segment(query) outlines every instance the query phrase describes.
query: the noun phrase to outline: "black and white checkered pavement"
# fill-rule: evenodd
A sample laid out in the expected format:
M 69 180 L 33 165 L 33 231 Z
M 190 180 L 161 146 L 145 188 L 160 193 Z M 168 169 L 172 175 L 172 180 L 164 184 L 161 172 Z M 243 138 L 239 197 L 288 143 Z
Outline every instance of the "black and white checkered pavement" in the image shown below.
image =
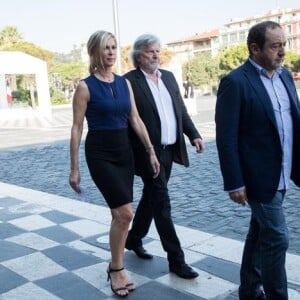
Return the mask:
M 0 300 L 19 300 L 98 299 L 115 299 L 106 278 L 106 269 L 110 259 L 110 255 L 108 243 L 108 235 L 110 220 L 110 213 L 108 208 L 4 183 L 0 183 Z M 132 280 L 137 285 L 137 289 L 129 295 L 128 299 L 137 300 L 143 299 L 147 300 L 154 299 L 166 300 L 237 299 L 237 290 L 239 282 L 239 270 L 243 245 L 242 242 L 207 233 L 181 226 L 176 226 L 188 263 L 201 275 L 193 280 L 184 280 L 168 272 L 168 263 L 155 229 L 152 227 L 149 235 L 145 242 L 145 248 L 155 255 L 153 260 L 147 261 L 139 259 L 131 252 L 125 252 L 125 266 Z M 290 300 L 300 300 L 300 256 L 287 254 L 287 266 Z

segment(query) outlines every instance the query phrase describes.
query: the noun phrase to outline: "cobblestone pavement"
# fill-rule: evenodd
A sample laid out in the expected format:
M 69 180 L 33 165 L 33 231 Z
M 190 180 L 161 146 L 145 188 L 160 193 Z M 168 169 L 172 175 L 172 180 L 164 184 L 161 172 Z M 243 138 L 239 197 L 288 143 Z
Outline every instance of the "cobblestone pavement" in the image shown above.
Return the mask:
M 250 208 L 238 206 L 230 201 L 223 190 L 214 137 L 213 109 L 204 107 L 192 118 L 206 141 L 206 151 L 202 154 L 196 154 L 194 148 L 189 145 L 188 149 L 191 165 L 188 169 L 175 164 L 169 186 L 172 205 L 172 211 L 175 223 L 187 227 L 243 241 L 247 231 L 250 214 Z M 69 135 L 71 120 L 71 109 L 61 109 L 54 112 L 53 119 L 43 124 L 29 126 L 20 124 L 16 126 L 12 123 L 0 123 L 0 182 L 8 183 L 71 198 L 75 196 L 68 184 L 69 166 Z M 284 206 L 290 233 L 290 240 L 289 253 L 300 254 L 300 220 L 299 216 L 300 210 L 300 196 L 299 189 L 292 185 L 287 194 Z M 105 205 L 104 200 L 91 181 L 84 159 L 83 144 L 80 151 L 82 186 L 86 190 L 88 201 L 97 204 Z M 137 176 L 134 187 L 134 207 L 136 207 L 141 191 L 141 181 Z

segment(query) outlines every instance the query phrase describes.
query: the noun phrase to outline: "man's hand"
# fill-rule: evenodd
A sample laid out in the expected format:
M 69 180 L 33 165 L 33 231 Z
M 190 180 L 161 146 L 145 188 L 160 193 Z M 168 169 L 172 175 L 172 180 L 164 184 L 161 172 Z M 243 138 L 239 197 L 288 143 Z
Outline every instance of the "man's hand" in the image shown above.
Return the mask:
M 150 155 L 150 163 L 152 167 L 153 173 L 153 178 L 155 178 L 159 175 L 160 169 L 160 164 L 154 151 L 153 149 L 153 154 Z
M 193 144 L 196 148 L 196 152 L 198 153 L 202 153 L 205 149 L 204 143 L 202 139 L 201 138 L 197 138 L 193 140 Z
M 231 192 L 229 194 L 230 199 L 239 204 L 243 205 L 243 206 L 245 205 L 247 201 L 247 197 L 246 190 L 244 187 L 242 190 Z

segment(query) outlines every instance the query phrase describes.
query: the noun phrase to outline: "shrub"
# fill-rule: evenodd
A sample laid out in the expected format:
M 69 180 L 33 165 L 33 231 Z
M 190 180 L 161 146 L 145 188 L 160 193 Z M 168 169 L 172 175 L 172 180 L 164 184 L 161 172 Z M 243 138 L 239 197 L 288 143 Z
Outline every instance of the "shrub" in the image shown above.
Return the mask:
M 69 103 L 69 102 L 68 98 L 67 100 L 63 92 L 59 90 L 55 89 L 51 89 L 50 92 L 51 104 L 54 105 L 58 105 L 65 104 Z

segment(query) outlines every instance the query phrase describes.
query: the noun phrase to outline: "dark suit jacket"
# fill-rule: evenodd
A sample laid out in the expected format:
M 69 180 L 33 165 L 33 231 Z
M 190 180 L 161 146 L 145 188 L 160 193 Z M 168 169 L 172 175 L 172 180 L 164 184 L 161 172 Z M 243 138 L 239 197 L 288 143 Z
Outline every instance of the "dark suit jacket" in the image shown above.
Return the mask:
M 248 60 L 246 63 L 230 73 L 222 79 L 218 90 L 215 119 L 216 121 L 216 139 L 222 173 L 224 180 L 224 189 L 228 191 L 236 189 L 240 187 L 245 186 L 247 190 L 248 198 L 263 202 L 267 202 L 271 200 L 275 194 L 279 183 L 281 170 L 282 152 L 275 116 L 272 104 L 267 92 L 256 70 Z M 292 178 L 297 185 L 300 186 L 300 111 L 299 100 L 293 80 L 287 69 L 283 68 L 280 77 L 287 90 L 290 100 L 293 123 L 293 145 L 292 168 Z
M 174 146 L 173 157 L 174 161 L 187 167 L 189 163 L 186 146 L 183 133 L 189 137 L 191 144 L 193 139 L 201 137 L 188 114 L 181 95 L 180 90 L 173 73 L 160 69 L 162 76 L 161 78 L 169 92 L 172 98 L 177 124 L 177 140 Z M 124 75 L 130 81 L 133 91 L 137 108 L 140 116 L 145 124 L 149 134 L 152 143 L 157 150 L 159 145 L 161 144 L 161 125 L 159 116 L 155 102 L 143 72 L 139 69 L 135 69 Z M 131 136 L 135 157 L 136 174 L 141 175 L 141 174 L 145 175 L 145 172 L 149 172 L 149 158 L 142 144 L 135 134 L 131 131 Z M 157 151 L 158 157 L 159 155 L 159 151 Z

